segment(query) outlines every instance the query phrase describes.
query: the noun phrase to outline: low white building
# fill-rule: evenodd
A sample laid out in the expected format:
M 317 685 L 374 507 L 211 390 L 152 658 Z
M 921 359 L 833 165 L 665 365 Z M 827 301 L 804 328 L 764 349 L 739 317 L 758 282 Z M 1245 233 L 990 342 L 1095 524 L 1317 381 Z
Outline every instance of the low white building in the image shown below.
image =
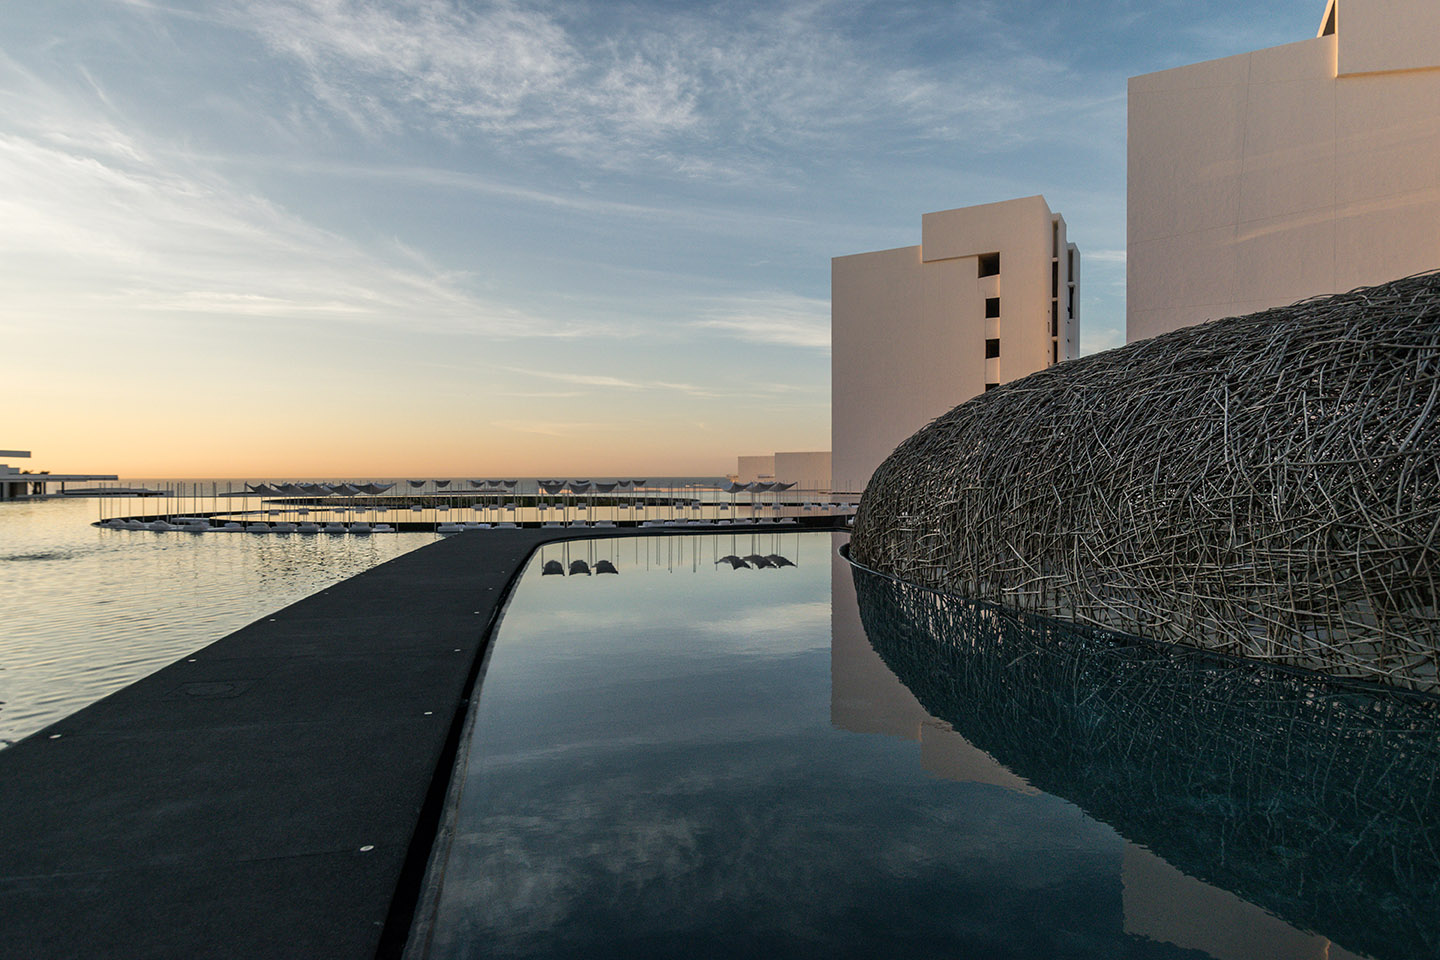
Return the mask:
M 775 480 L 784 483 L 795 483 L 798 490 L 807 491 L 828 492 L 832 486 L 832 457 L 830 451 L 808 451 L 804 452 L 776 452 L 775 457 Z
M 1374 285 L 1440 267 L 1440 3 L 1435 0 L 1328 0 L 1318 35 L 1312 39 L 1136 77 L 1129 80 L 1128 163 L 1127 340 L 1133 341 L 1213 318 L 1244 314 L 1314 296 Z
M 1079 253 L 1067 237 L 1065 221 L 1039 196 L 924 214 L 920 245 L 834 258 L 832 262 L 832 483 L 837 492 L 859 492 L 894 447 L 932 419 L 985 390 L 1079 355 Z
M 67 482 L 100 481 L 112 481 L 118 479 L 116 474 L 65 474 L 24 472 L 18 468 L 0 462 L 0 500 L 8 500 L 31 495 L 43 495 L 49 492 L 48 485 L 59 483 L 62 493 Z M 10 450 L 0 450 L 0 458 L 29 459 L 31 455 L 30 451 Z
M 764 482 L 773 481 L 794 484 L 798 490 L 807 491 L 828 492 L 831 488 L 831 453 L 827 451 L 811 451 L 807 452 L 778 452 L 774 454 L 754 456 L 741 456 L 737 458 L 737 471 L 734 478 L 737 483 Z
M 737 470 L 735 477 L 737 483 L 766 482 L 775 481 L 775 454 L 768 455 L 739 456 L 737 460 Z

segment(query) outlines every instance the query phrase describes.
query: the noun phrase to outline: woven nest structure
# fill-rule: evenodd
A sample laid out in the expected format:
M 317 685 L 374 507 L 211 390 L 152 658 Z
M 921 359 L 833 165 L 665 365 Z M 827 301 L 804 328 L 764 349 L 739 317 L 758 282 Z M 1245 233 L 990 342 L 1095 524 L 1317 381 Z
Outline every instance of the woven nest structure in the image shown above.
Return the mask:
M 864 493 L 854 528 L 851 555 L 865 566 L 934 589 L 1147 637 L 1413 689 L 1439 691 L 1440 614 L 1437 610 L 1437 548 L 1440 537 L 1440 272 L 1191 327 L 1047 369 L 973 398 L 916 432 L 879 467 Z

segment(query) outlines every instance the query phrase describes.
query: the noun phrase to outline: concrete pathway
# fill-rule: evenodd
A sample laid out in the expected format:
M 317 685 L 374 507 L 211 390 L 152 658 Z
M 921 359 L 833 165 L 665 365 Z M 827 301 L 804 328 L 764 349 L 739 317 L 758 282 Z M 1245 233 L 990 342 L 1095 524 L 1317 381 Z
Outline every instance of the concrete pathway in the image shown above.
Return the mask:
M 470 532 L 419 549 L 278 611 L 0 752 L 0 958 L 362 958 L 399 956 L 409 926 L 474 679 L 510 587 L 533 550 L 544 542 L 597 537 L 751 532 L 751 524 L 720 528 L 523 529 Z M 840 529 L 834 519 L 802 529 Z

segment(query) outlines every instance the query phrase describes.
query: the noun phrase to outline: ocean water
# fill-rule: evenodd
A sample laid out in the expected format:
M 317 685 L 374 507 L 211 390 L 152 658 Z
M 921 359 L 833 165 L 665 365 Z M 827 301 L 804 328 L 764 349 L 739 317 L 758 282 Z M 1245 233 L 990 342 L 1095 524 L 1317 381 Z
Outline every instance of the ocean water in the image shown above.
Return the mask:
M 433 533 L 405 533 L 373 537 L 163 533 L 102 529 L 92 525 L 102 507 L 90 498 L 0 502 L 0 748 L 11 743 L 277 609 L 436 539 Z M 152 512 L 154 501 L 129 499 L 105 503 L 106 512 Z
M 244 495 L 248 485 L 307 478 L 209 479 L 142 478 L 71 486 L 145 488 L 166 493 L 156 497 L 80 497 L 0 503 L 0 749 L 270 612 L 436 539 L 434 533 L 412 532 L 371 536 L 328 536 L 160 533 L 96 528 L 94 522 L 104 518 L 222 512 L 242 521 L 393 522 L 436 524 L 446 521 L 629 520 L 682 514 L 681 508 L 652 506 L 648 512 L 595 505 L 582 511 L 583 497 L 567 498 L 566 506 L 542 514 L 532 508 L 503 513 L 504 494 L 484 497 L 480 509 L 370 511 L 361 515 L 318 500 L 303 517 L 297 507 Z M 702 515 L 716 517 L 744 501 L 718 492 L 716 477 L 643 477 L 646 497 L 706 502 Z M 427 478 L 417 487 L 408 477 L 379 479 L 396 485 L 387 495 L 475 494 L 470 478 Z M 537 492 L 536 478 L 516 478 L 515 494 Z M 785 499 L 799 507 L 798 493 Z M 596 482 L 623 478 L 585 477 Z M 308 482 L 341 482 L 311 477 Z

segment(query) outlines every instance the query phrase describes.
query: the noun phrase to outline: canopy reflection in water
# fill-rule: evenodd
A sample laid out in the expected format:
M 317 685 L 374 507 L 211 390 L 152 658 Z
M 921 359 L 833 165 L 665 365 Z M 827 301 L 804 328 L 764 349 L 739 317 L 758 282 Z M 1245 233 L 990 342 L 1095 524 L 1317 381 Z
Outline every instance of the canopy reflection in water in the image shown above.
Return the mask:
M 1037 787 L 1072 801 L 1189 875 L 1222 887 L 1290 922 L 1377 958 L 1440 956 L 1440 700 L 1373 690 L 1185 650 L 1129 641 L 1112 634 L 938 594 L 856 568 L 854 578 L 862 623 L 875 650 L 929 712 Z

